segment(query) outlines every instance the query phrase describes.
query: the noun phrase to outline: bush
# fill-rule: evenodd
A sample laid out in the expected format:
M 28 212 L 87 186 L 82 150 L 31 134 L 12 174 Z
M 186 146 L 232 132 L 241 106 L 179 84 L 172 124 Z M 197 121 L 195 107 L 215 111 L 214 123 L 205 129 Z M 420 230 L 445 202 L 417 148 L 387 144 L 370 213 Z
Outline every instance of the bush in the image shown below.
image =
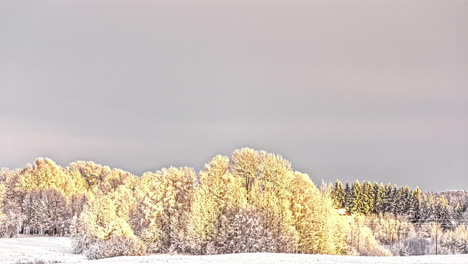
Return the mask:
M 119 256 L 137 256 L 144 255 L 146 251 L 144 244 L 140 240 L 134 236 L 125 238 L 116 236 L 114 236 L 106 240 L 97 240 L 90 244 L 88 248 L 84 250 L 84 254 L 86 255 L 88 259 L 98 259 Z
M 117 217 L 115 206 L 109 198 L 105 196 L 88 203 L 79 217 L 75 217 L 71 229 L 72 233 L 72 245 L 75 253 L 84 253 L 90 259 L 95 259 L 118 256 L 133 255 L 142 255 L 146 253 L 146 248 L 140 239 L 135 236 L 129 224 L 124 219 Z
M 372 231 L 369 227 L 365 225 L 364 217 L 358 217 L 351 224 L 350 243 L 352 247 L 352 251 L 353 251 L 359 255 L 370 256 L 389 256 L 392 254 L 386 249 L 376 240 Z
M 429 240 L 424 238 L 418 237 L 412 237 L 406 239 L 402 242 L 398 252 L 397 253 L 402 256 L 406 256 L 423 255 L 429 254 L 430 249 L 431 245 Z

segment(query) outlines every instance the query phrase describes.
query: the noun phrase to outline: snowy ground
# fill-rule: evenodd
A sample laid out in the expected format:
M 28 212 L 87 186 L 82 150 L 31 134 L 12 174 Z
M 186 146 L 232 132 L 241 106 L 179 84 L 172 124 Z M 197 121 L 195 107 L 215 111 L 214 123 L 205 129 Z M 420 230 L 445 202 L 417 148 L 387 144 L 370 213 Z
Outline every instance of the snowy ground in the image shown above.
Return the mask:
M 103 263 L 119 263 L 123 264 L 132 263 L 170 263 L 179 264 L 188 263 L 193 264 L 248 263 L 246 264 L 261 263 L 267 264 L 274 263 L 289 263 L 293 264 L 298 263 L 325 263 L 329 264 L 342 263 L 365 263 L 379 264 L 402 263 L 427 264 L 431 263 L 438 264 L 455 263 L 464 264 L 468 263 L 468 255 L 444 256 L 393 257 L 367 257 L 345 256 L 311 255 L 287 254 L 256 253 L 252 254 L 238 254 L 207 256 L 157 255 L 138 257 L 120 257 L 91 261 L 87 260 L 84 256 L 71 253 L 71 247 L 69 238 L 29 237 L 20 237 L 22 238 L 0 239 L 0 263 L 33 263 L 37 260 L 41 260 L 47 263 L 94 263 L 98 264 Z

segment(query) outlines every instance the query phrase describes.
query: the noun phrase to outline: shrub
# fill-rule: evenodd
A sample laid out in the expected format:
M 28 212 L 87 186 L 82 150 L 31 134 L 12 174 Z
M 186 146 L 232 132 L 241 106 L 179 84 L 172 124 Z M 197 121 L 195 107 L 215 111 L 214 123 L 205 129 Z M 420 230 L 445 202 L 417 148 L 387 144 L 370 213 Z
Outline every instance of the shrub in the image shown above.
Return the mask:
M 112 257 L 119 256 L 137 256 L 144 255 L 146 251 L 144 244 L 135 236 L 127 237 L 112 236 L 112 237 L 106 240 L 97 240 L 90 244 L 88 248 L 84 250 L 84 254 L 86 255 L 88 259 L 96 259 Z

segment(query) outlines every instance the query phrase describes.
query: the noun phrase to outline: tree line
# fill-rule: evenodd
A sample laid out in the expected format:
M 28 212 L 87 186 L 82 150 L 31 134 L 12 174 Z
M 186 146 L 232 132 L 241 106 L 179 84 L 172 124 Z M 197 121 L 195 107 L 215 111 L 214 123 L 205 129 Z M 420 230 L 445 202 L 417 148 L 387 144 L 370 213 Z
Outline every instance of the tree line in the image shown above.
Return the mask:
M 450 191 L 438 193 L 432 192 L 423 192 L 417 187 L 411 190 L 408 186 L 400 187 L 395 185 L 364 181 L 362 182 L 356 181 L 350 184 L 337 181 L 329 186 L 330 196 L 333 200 L 336 207 L 344 208 L 353 214 L 360 216 L 367 226 L 371 228 L 379 242 L 392 250 L 394 254 L 402 255 L 447 254 L 468 253 L 467 240 L 467 223 L 468 191 Z
M 1 202 L 2 208 L 0 235 L 10 237 L 20 234 L 70 235 L 73 240 L 74 250 L 91 258 L 159 253 L 210 254 L 244 252 L 286 252 L 346 254 L 349 249 L 347 242 L 347 223 L 334 212 L 332 201 L 317 188 L 307 175 L 293 170 L 290 163 L 278 155 L 246 148 L 234 151 L 231 157 L 215 156 L 198 174 L 190 167 L 167 168 L 137 176 L 130 173 L 89 162 L 77 161 L 63 168 L 49 159 L 41 158 L 25 168 L 16 170 L 3 170 L 0 177 Z
M 398 226 L 398 235 L 403 234 L 402 230 L 411 229 L 401 215 L 413 213 L 414 207 L 398 206 L 391 200 L 408 194 L 398 188 L 388 187 L 393 196 L 386 196 L 386 188 L 367 183 L 317 188 L 308 175 L 294 170 L 289 161 L 278 155 L 267 152 L 245 148 L 234 151 L 230 157 L 219 155 L 206 164 L 200 173 L 189 167 L 167 168 L 137 176 L 119 169 L 114 169 L 91 162 L 77 161 L 64 168 L 49 159 L 39 158 L 32 164 L 17 170 L 4 169 L 0 170 L 0 236 L 13 237 L 19 234 L 71 236 L 75 253 L 84 254 L 91 259 L 125 255 L 140 255 L 158 253 L 214 254 L 250 252 L 275 252 L 325 254 L 373 255 L 406 254 L 389 247 L 389 235 L 401 244 L 404 238 L 395 236 L 393 226 Z M 345 207 L 353 213 L 352 217 L 341 217 L 334 208 Z M 377 190 L 378 198 L 382 192 L 382 199 L 375 199 L 370 190 Z M 434 212 L 439 212 L 440 208 L 434 205 Z M 408 197 L 412 196 L 415 190 L 411 190 Z

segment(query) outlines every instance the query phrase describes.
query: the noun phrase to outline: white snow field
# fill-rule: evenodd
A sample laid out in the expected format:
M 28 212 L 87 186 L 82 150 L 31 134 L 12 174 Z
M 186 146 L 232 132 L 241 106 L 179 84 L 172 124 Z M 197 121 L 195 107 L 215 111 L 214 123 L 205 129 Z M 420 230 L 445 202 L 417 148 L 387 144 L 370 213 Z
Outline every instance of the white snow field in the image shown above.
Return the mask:
M 255 253 L 202 256 L 170 255 L 157 255 L 134 257 L 117 257 L 91 261 L 87 260 L 85 256 L 72 253 L 70 239 L 65 237 L 19 237 L 21 238 L 0 239 L 0 263 L 33 263 L 37 261 L 42 261 L 45 263 L 119 263 L 123 264 L 132 263 L 169 263 L 180 264 L 184 263 L 197 264 L 245 263 L 248 264 L 260 263 L 264 264 L 289 263 L 293 264 L 302 263 L 324 263 L 328 264 L 349 263 L 364 264 L 368 263 L 377 264 L 403 263 L 416 264 L 428 263 L 440 264 L 455 263 L 464 264 L 468 264 L 468 255 L 432 256 L 402 257 L 373 257 L 351 256 L 313 255 L 289 254 Z

